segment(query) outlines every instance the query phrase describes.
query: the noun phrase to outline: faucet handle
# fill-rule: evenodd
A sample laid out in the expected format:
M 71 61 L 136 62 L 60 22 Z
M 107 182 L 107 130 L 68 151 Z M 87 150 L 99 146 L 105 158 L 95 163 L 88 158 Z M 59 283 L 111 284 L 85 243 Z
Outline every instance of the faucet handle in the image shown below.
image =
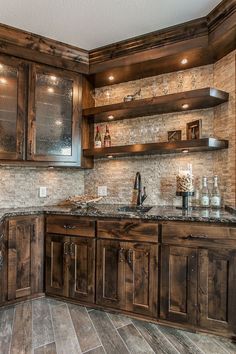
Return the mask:
M 147 197 L 146 188 L 147 187 L 143 187 L 143 193 L 141 198 L 142 200 L 142 204 L 144 202 Z

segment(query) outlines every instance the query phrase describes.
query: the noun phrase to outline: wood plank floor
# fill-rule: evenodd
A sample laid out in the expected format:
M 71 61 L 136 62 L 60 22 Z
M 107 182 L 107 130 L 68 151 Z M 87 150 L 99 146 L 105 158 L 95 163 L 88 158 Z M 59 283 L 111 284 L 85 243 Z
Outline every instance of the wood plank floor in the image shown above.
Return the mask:
M 43 298 L 21 303 L 17 305 L 0 310 L 0 354 L 72 354 L 76 353 L 101 354 L 151 353 L 170 354 L 236 354 L 236 345 L 230 341 L 215 336 L 196 334 L 146 322 L 132 319 L 122 315 L 117 315 L 97 310 L 71 304 L 49 298 Z

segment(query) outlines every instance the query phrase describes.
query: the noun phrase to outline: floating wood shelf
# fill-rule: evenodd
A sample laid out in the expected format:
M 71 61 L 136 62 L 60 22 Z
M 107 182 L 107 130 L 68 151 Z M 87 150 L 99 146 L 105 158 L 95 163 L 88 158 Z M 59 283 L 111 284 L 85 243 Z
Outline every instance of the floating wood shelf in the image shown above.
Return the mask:
M 188 140 L 184 140 L 173 142 L 150 143 L 146 144 L 139 144 L 119 146 L 115 146 L 107 148 L 100 148 L 84 149 L 83 152 L 86 157 L 92 156 L 96 158 L 103 157 L 120 156 L 154 154 L 169 154 L 185 152 L 209 151 L 214 150 L 224 149 L 228 148 L 228 140 L 221 140 L 214 138 L 202 138 L 204 139 Z
M 127 102 L 90 108 L 83 110 L 83 116 L 91 120 L 91 122 L 105 122 L 110 121 L 109 116 L 114 116 L 113 120 L 119 120 L 138 117 L 147 116 L 158 114 L 177 112 L 208 108 L 216 106 L 227 101 L 229 97 L 229 93 L 213 88 L 203 88 L 194 90 L 160 96 Z M 183 105 L 189 105 L 184 110 Z

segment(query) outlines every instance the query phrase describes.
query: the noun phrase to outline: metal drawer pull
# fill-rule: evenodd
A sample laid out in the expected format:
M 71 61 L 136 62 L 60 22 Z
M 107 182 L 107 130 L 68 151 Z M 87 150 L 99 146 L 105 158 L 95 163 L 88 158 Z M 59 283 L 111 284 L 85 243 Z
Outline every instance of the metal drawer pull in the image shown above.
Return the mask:
M 73 225 L 64 224 L 66 225 L 62 226 L 66 229 L 70 229 L 71 230 L 72 229 L 76 229 L 77 227 Z
M 119 262 L 124 262 L 125 260 L 125 255 L 124 252 L 125 254 L 125 249 L 123 248 L 122 247 L 119 251 Z
M 127 261 L 131 266 L 133 262 L 133 250 L 131 249 L 130 248 L 127 252 Z
M 187 236 L 183 238 L 190 240 L 188 239 L 206 239 L 207 237 L 207 235 L 203 234 L 196 235 L 190 234 Z
M 64 249 L 64 255 L 68 255 L 68 248 L 69 242 L 64 242 L 63 251 Z

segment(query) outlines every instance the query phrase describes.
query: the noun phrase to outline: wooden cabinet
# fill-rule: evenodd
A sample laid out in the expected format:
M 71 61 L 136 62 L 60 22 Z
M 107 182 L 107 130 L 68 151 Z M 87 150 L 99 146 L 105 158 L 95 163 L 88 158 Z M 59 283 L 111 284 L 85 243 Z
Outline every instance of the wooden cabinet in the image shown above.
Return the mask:
M 39 216 L 33 217 L 25 216 L 27 217 L 18 217 L 10 219 L 8 223 L 8 243 L 7 256 L 8 260 L 7 279 L 7 299 L 12 300 L 31 295 L 43 292 L 43 277 L 44 255 L 43 257 L 44 249 L 44 228 L 43 217 Z
M 124 273 L 125 267 L 125 243 L 120 241 L 112 240 L 101 240 L 101 239 L 97 241 L 97 291 L 96 302 L 100 305 L 102 305 L 116 308 L 125 309 L 125 277 Z
M 81 119 L 82 79 L 81 75 L 65 71 L 40 65 L 32 64 L 30 71 L 29 102 L 28 101 L 29 113 L 28 133 L 27 150 L 27 159 L 33 161 L 54 161 L 80 163 L 81 142 L 80 121 Z
M 68 255 L 68 246 L 70 242 L 70 238 L 65 236 L 57 235 L 47 235 L 46 240 L 46 292 L 49 293 L 62 296 L 68 296 L 68 268 L 69 264 Z
M 190 248 L 165 245 L 162 246 L 161 267 L 160 303 L 160 317 L 163 319 L 183 323 L 196 324 L 197 320 L 197 250 Z
M 216 249 L 199 249 L 199 279 L 198 290 L 199 312 L 199 325 L 203 328 L 210 329 L 219 333 L 226 333 L 236 335 L 236 250 L 218 248 Z
M 101 239 L 97 241 L 97 304 L 121 309 L 150 316 L 157 316 L 157 311 L 158 261 L 158 245 L 138 242 L 121 242 L 117 240 L 103 240 Z
M 67 297 L 87 302 L 93 303 L 95 294 L 94 287 L 95 289 L 95 239 L 82 237 L 72 237 L 61 235 L 48 234 L 46 237 L 46 293 Z
M 224 333 L 230 335 L 235 336 L 236 332 L 236 307 L 235 303 L 236 293 L 236 249 L 235 245 L 236 237 L 236 232 L 235 228 L 230 227 L 192 223 L 168 223 L 163 225 L 162 230 L 162 241 L 167 244 L 162 245 L 161 268 L 161 285 L 160 314 L 163 319 L 175 322 L 187 323 L 205 329 L 218 333 Z
M 24 154 L 24 128 L 26 108 L 26 82 L 27 78 L 26 74 L 25 65 L 21 60 L 0 56 L 0 160 L 23 160 Z
M 4 228 L 3 224 L 0 224 L 0 304 L 4 302 L 5 301 L 6 291 L 6 273 L 7 265 L 6 256 L 5 239 Z

